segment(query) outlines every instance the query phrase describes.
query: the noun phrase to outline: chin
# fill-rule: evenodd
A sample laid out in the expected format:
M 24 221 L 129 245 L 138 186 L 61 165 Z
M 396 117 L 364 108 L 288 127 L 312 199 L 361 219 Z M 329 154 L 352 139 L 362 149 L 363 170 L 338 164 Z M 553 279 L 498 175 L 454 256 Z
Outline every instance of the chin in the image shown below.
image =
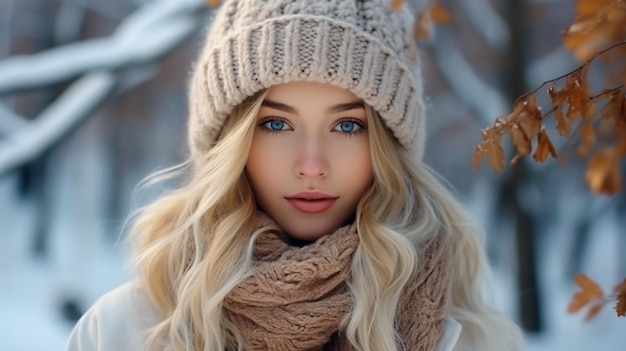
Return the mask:
M 274 219 L 278 225 L 289 238 L 294 242 L 311 243 L 325 236 L 333 233 L 340 228 L 352 224 L 355 218 L 354 213 L 346 218 L 293 218 L 276 218 Z

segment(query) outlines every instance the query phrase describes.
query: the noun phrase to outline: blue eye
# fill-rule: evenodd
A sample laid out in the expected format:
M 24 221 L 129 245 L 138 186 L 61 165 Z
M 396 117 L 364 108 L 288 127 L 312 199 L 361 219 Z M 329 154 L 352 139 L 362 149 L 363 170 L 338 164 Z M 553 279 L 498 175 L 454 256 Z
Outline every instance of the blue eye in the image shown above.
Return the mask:
M 339 132 L 344 133 L 354 133 L 358 131 L 363 128 L 360 124 L 354 121 L 346 120 L 345 121 L 341 121 L 333 130 Z
M 289 129 L 289 128 L 288 124 L 284 121 L 279 119 L 271 119 L 269 120 L 263 121 L 259 124 L 271 131 L 281 131 Z

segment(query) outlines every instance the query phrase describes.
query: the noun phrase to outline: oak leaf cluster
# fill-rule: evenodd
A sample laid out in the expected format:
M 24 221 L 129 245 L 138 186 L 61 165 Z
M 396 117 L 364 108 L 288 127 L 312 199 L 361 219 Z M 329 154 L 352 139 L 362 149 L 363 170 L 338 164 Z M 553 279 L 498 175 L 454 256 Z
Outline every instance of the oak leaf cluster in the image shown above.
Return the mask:
M 536 89 L 518 98 L 509 114 L 496 119 L 494 125 L 482 130 L 482 142 L 474 151 L 472 164 L 475 169 L 484 157 L 497 172 L 504 169 L 504 153 L 501 143 L 502 136 L 508 133 L 517 151 L 511 162 L 515 163 L 522 157 L 531 153 L 535 142 L 533 159 L 538 162 L 543 162 L 550 156 L 557 158 L 557 153 L 548 136 L 543 121 L 549 116 L 554 117 L 556 133 L 570 140 L 576 135 L 577 143 L 576 153 L 589 159 L 585 180 L 591 191 L 600 194 L 615 194 L 622 190 L 624 178 L 620 166 L 626 156 L 626 97 L 625 93 L 626 73 L 626 0 L 578 0 L 576 6 L 576 16 L 573 24 L 563 32 L 565 45 L 579 60 L 584 61 L 580 67 L 565 75 L 546 82 Z M 618 317 L 626 317 L 626 279 L 614 287 L 612 295 L 605 294 L 598 284 L 583 274 L 578 272 L 573 279 L 579 288 L 572 297 L 567 308 L 568 313 L 576 313 L 586 308 L 585 321 L 589 321 L 597 315 L 606 304 L 615 302 L 615 310 Z M 593 95 L 588 76 L 591 64 L 599 60 L 603 62 L 606 71 L 604 89 Z M 536 103 L 536 94 L 548 84 L 547 94 L 551 102 L 550 108 L 545 114 Z
M 582 61 L 588 60 L 598 52 L 614 43 L 626 40 L 626 1 L 622 0 L 579 0 L 576 5 L 576 16 L 573 24 L 563 32 L 564 36 L 564 43 L 565 47 L 575 53 L 576 57 Z
M 593 192 L 600 194 L 616 194 L 623 189 L 623 176 L 620 166 L 626 156 L 626 99 L 624 85 L 626 81 L 626 6 L 626 0 L 578 0 L 577 5 L 577 15 L 574 23 L 563 32 L 565 46 L 585 61 L 580 67 L 565 75 L 543 83 L 540 87 L 518 98 L 509 114 L 499 117 L 492 126 L 482 130 L 482 143 L 475 149 L 472 159 L 472 167 L 477 168 L 484 157 L 497 172 L 504 169 L 504 152 L 501 146 L 502 136 L 508 133 L 517 152 L 510 163 L 514 163 L 534 150 L 533 159 L 538 162 L 543 162 L 549 157 L 557 158 L 557 152 L 546 132 L 544 120 L 549 117 L 555 118 L 556 132 L 570 141 L 575 141 L 577 154 L 589 159 L 585 179 L 586 183 Z M 604 64 L 606 76 L 605 88 L 596 94 L 592 93 L 589 74 L 591 64 L 601 60 Z M 545 114 L 536 102 L 538 93 L 546 86 L 551 105 Z
M 576 313 L 586 308 L 587 311 L 584 320 L 589 321 L 595 317 L 603 308 L 606 304 L 615 302 L 615 309 L 618 316 L 621 317 L 626 316 L 626 279 L 614 287 L 612 296 L 605 294 L 599 285 L 594 281 L 582 273 L 576 273 L 574 280 L 579 289 L 572 297 L 566 311 L 570 313 Z

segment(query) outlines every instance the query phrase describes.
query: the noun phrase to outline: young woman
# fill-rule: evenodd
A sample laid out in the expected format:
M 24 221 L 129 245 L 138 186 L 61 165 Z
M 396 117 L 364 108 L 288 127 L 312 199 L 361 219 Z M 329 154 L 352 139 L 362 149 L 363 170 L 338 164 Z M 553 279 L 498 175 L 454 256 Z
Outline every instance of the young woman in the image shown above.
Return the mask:
M 189 160 L 170 175 L 185 177 L 184 185 L 143 209 L 131 233 L 139 278 L 103 296 L 77 323 L 66 350 L 349 350 L 372 351 L 421 350 L 521 350 L 519 328 L 485 304 L 480 293 L 481 276 L 487 271 L 483 251 L 463 209 L 421 161 L 424 142 L 424 116 L 419 58 L 410 34 L 413 18 L 408 8 L 393 12 L 385 0 L 226 0 L 215 17 L 190 84 Z

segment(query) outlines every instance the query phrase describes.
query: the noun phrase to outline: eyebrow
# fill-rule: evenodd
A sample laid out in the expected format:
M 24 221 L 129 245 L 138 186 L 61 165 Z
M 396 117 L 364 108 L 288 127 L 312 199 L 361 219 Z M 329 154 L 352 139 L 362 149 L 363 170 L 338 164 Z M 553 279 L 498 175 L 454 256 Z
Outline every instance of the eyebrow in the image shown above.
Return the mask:
M 324 112 L 329 114 L 343 112 L 355 109 L 364 109 L 365 107 L 363 101 L 360 100 L 353 102 L 336 104 L 327 108 Z M 297 109 L 291 106 L 278 102 L 267 99 L 265 99 L 262 104 L 262 106 L 266 106 L 275 109 L 290 113 L 298 114 Z

